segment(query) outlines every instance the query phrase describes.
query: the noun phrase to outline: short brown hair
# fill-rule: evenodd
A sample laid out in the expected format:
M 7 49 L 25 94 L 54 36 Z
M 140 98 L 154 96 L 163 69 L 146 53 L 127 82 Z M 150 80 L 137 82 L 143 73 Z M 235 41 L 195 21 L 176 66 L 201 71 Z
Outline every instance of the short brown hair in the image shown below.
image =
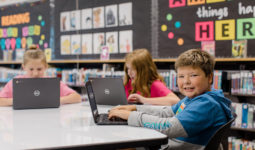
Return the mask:
M 183 67 L 188 66 L 197 67 L 201 68 L 204 72 L 206 76 L 207 76 L 213 73 L 214 68 L 215 64 L 214 57 L 212 56 L 208 53 L 199 49 L 191 49 L 182 53 L 177 59 L 175 63 L 175 71 L 176 69 L 176 72 L 179 67 Z
M 27 62 L 31 59 L 40 59 L 42 62 L 43 63 L 46 65 L 47 65 L 46 57 L 43 51 L 35 45 L 31 45 L 28 50 L 25 51 L 23 58 L 23 63 L 25 66 Z

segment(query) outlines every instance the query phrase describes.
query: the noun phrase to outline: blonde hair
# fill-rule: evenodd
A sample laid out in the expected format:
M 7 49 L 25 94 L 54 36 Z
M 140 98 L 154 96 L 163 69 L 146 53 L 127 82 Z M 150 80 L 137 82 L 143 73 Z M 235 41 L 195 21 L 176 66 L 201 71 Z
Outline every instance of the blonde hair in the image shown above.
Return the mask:
M 208 53 L 199 49 L 191 49 L 182 53 L 177 59 L 175 63 L 175 70 L 178 71 L 176 70 L 180 67 L 190 66 L 194 67 L 198 67 L 203 70 L 204 74 L 205 72 L 206 77 L 211 74 L 213 74 L 213 72 L 215 64 L 214 57 L 212 56 Z
M 26 65 L 29 60 L 34 59 L 40 59 L 43 64 L 47 65 L 46 57 L 43 51 L 35 45 L 31 45 L 28 50 L 25 51 L 23 58 L 23 65 Z
M 128 69 L 126 65 L 126 63 L 130 63 L 131 65 L 136 71 L 137 72 L 135 80 L 132 84 L 133 89 L 130 92 L 129 90 L 129 94 L 135 93 L 138 91 L 144 96 L 150 97 L 150 88 L 153 81 L 158 80 L 162 81 L 163 83 L 163 78 L 158 74 L 156 65 L 155 65 L 149 52 L 147 49 L 136 49 L 138 50 L 134 50 L 133 52 L 126 55 L 125 60 L 124 70 L 125 72 L 124 81 L 124 85 L 127 85 L 130 79 L 130 78 L 128 75 Z

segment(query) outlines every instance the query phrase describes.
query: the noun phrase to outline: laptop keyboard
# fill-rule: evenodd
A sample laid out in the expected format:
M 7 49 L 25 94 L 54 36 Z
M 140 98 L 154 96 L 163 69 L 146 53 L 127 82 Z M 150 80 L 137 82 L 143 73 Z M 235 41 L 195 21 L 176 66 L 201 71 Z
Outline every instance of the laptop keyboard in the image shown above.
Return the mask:
M 127 124 L 127 121 L 123 119 L 116 117 L 109 119 L 108 118 L 108 114 L 100 114 L 99 117 L 98 122 L 108 124 L 121 124 L 119 125 L 123 124 Z

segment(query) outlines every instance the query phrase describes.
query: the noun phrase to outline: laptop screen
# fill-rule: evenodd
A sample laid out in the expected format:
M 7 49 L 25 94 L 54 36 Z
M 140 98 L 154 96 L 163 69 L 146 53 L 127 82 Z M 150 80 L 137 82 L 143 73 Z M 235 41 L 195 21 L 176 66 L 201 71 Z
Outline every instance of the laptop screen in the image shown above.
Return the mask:
M 96 117 L 98 116 L 98 112 L 97 105 L 95 100 L 95 96 L 93 91 L 92 86 L 90 81 L 86 82 L 86 87 L 89 100 L 91 109 L 92 111 L 93 117 L 96 122 Z
M 101 105 L 110 105 L 114 106 L 119 105 L 126 105 L 128 104 L 125 92 L 125 90 L 123 82 L 121 78 L 109 77 L 105 78 L 90 78 L 89 81 L 91 81 L 91 85 L 93 90 L 94 95 L 96 95 L 95 100 L 96 104 Z

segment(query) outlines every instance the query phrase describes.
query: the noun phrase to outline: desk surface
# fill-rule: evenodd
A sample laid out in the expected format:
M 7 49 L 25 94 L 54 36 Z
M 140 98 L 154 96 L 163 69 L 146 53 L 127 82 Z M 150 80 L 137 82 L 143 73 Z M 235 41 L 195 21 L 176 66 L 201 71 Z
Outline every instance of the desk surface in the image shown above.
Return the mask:
M 114 147 L 120 145 L 124 145 L 125 148 L 130 144 L 134 146 L 141 146 L 158 143 L 159 145 L 167 143 L 167 137 L 160 133 L 151 129 L 127 126 L 99 126 L 94 123 L 88 102 L 82 102 L 84 103 L 64 105 L 56 109 L 40 109 L 18 110 L 13 110 L 12 107 L 0 107 L 0 141 L 1 149 L 30 149 L 53 148 L 88 147 L 93 148 L 95 146 L 106 145 Z M 109 106 L 99 106 L 99 113 L 106 112 L 109 108 Z M 119 147 L 123 149 L 123 146 Z

